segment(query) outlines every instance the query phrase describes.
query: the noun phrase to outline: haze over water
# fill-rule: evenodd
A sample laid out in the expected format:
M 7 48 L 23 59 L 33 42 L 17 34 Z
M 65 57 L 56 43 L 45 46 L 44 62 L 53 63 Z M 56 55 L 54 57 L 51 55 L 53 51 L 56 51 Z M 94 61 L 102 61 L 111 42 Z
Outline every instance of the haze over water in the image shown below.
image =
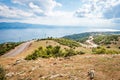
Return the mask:
M 6 29 L 0 30 L 0 43 L 5 42 L 9 42 L 13 41 L 11 42 L 16 41 L 14 42 L 18 41 L 22 41 L 34 39 L 38 39 L 50 37 L 56 37 L 54 38 L 58 37 L 62 37 L 66 35 L 74 34 L 84 32 L 85 29 L 77 28 L 55 28 L 49 29 L 51 28 L 46 28 L 42 29 L 44 28 L 40 29 L 41 28 L 37 29 Z

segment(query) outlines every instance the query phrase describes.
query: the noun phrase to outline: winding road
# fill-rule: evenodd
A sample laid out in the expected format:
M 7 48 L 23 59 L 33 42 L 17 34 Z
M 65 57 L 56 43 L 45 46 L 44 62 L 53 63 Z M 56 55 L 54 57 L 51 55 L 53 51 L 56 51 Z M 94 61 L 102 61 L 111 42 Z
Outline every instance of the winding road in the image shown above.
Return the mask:
M 93 36 L 89 36 L 89 39 L 87 40 L 86 41 L 87 44 L 80 43 L 80 45 L 86 48 L 95 48 L 99 46 L 93 42 L 93 38 L 94 40 Z
M 19 54 L 25 50 L 27 48 L 28 48 L 33 41 L 27 41 L 29 42 L 22 43 L 22 44 L 18 46 L 14 49 L 3 55 L 2 57 L 13 57 Z

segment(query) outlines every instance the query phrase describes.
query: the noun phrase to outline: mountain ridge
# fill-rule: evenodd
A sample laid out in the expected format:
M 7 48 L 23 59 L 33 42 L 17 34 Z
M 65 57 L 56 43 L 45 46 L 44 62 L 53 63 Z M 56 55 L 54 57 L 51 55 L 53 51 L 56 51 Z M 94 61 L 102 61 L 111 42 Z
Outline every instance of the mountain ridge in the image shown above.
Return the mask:
M 87 32 L 76 34 L 69 35 L 63 36 L 63 38 L 72 39 L 73 40 L 77 40 L 81 38 L 88 37 L 94 35 L 120 35 L 120 31 L 103 31 L 99 32 Z
M 35 28 L 54 28 L 55 26 L 48 25 L 36 24 L 23 23 L 17 22 L 0 22 L 0 29 L 22 29 Z

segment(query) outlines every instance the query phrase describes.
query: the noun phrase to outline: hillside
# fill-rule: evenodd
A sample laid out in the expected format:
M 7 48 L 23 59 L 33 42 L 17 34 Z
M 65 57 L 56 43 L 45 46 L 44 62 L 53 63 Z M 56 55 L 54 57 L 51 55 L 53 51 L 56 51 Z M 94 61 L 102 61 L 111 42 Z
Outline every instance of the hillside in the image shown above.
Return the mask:
M 89 36 L 102 35 L 120 35 L 120 31 L 114 31 L 116 32 L 112 31 L 110 32 L 88 32 L 77 34 L 69 35 L 62 37 L 65 38 L 70 39 L 77 40 L 89 37 Z
M 27 48 L 19 54 L 16 55 L 11 57 L 7 56 L 8 57 L 0 57 L 0 65 L 2 65 L 6 73 L 2 75 L 5 75 L 7 80 L 77 80 L 89 80 L 88 72 L 91 70 L 94 70 L 95 72 L 95 80 L 108 80 L 113 79 L 117 80 L 120 79 L 120 75 L 119 77 L 120 71 L 120 62 L 119 60 L 120 56 L 119 52 L 120 53 L 119 45 L 120 40 L 118 35 L 112 36 L 114 35 L 107 35 L 107 39 L 114 41 L 116 40 L 117 41 L 116 44 L 104 44 L 104 45 L 100 43 L 100 46 L 96 48 L 83 47 L 80 43 L 70 39 L 60 38 L 51 38 L 43 39 L 33 40 Z M 104 35 L 95 35 L 93 38 L 97 40 L 99 40 L 99 42 L 105 38 L 106 40 L 106 36 Z M 103 36 L 102 38 L 100 37 Z M 87 43 L 86 46 L 88 45 Z
M 97 44 L 101 44 L 101 41 L 103 41 L 103 43 L 108 44 L 106 43 L 111 43 L 109 42 L 116 40 L 114 41 L 118 41 L 118 37 L 120 36 L 120 31 L 116 31 L 114 32 L 88 32 L 84 33 L 76 34 L 65 36 L 63 38 L 75 40 L 79 42 L 83 42 L 82 43 L 86 41 L 89 37 L 89 36 L 93 36 L 94 38 L 94 42 Z
M 87 49 L 80 46 L 75 48 L 76 51 L 83 51 L 86 53 L 83 55 L 76 55 L 69 57 L 62 57 L 52 58 L 54 57 L 46 58 L 39 58 L 35 60 L 27 60 L 23 59 L 28 55 L 31 54 L 37 49 L 41 46 L 42 47 L 45 49 L 45 47 L 50 45 L 53 46 L 60 46 L 62 50 L 65 49 L 69 49 L 70 47 L 60 44 L 57 42 L 53 40 L 40 40 L 33 42 L 27 49 L 20 54 L 13 57 L 0 58 L 0 64 L 3 65 L 3 66 L 6 71 L 6 76 L 7 80 L 77 80 L 89 80 L 88 72 L 92 69 L 96 70 L 95 71 L 95 80 L 111 80 L 111 79 L 115 80 L 119 80 L 120 78 L 119 73 L 120 75 L 120 59 L 119 61 L 120 56 L 119 54 L 117 55 L 108 55 L 104 54 L 100 55 L 89 54 L 92 53 L 91 50 L 92 49 L 87 48 Z

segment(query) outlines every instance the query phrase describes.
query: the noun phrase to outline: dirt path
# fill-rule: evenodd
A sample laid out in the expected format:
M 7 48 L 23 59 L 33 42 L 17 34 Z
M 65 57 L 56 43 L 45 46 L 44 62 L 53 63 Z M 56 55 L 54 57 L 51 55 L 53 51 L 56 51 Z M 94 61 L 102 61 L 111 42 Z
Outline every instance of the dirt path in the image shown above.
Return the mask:
M 98 45 L 93 42 L 93 38 L 94 40 L 93 36 L 90 36 L 88 40 L 86 40 L 86 42 L 87 44 L 80 43 L 81 46 L 88 48 L 94 48 L 98 46 Z
M 29 45 L 34 41 L 29 41 L 27 42 L 26 42 L 18 46 L 14 49 L 3 55 L 2 57 L 13 57 L 19 54 L 25 50 L 25 49 L 29 47 Z

